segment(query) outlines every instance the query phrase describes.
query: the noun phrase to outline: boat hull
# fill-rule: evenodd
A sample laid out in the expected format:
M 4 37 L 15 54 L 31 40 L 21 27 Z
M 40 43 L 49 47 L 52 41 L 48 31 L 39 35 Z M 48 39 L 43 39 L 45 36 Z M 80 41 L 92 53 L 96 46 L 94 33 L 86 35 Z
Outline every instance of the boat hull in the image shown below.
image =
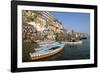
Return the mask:
M 78 41 L 76 42 L 65 42 L 65 44 L 70 45 L 75 45 L 82 44 L 82 41 Z
M 30 53 L 30 56 L 32 60 L 35 60 L 48 57 L 54 55 L 63 50 L 64 44 L 63 42 L 62 44 L 58 44 L 54 45 L 51 47 L 45 48 L 36 52 L 32 53 Z
M 36 60 L 39 59 L 44 58 L 55 55 L 56 54 L 63 50 L 63 48 L 59 48 L 59 50 L 55 50 L 46 54 L 39 55 L 37 56 L 31 56 L 32 60 Z

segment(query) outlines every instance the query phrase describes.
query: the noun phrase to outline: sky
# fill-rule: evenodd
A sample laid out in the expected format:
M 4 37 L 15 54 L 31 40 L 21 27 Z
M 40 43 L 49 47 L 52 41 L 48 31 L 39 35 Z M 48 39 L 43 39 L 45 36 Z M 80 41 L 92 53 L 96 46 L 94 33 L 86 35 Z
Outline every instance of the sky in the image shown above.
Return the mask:
M 64 27 L 65 28 L 71 30 L 73 30 L 79 32 L 90 33 L 90 14 L 88 13 L 82 13 L 68 12 L 51 12 L 52 14 L 57 20 L 61 22 Z

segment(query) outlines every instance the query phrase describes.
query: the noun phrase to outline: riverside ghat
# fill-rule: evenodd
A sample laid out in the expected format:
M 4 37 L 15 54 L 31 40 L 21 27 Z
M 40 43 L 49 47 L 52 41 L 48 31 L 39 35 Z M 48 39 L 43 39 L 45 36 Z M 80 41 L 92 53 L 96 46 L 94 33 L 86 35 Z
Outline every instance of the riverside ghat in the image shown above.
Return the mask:
M 58 54 L 62 51 L 66 49 L 65 47 L 69 45 L 79 45 L 84 44 L 83 41 L 84 43 L 83 39 L 85 38 L 86 39 L 88 35 L 85 33 L 80 32 L 76 32 L 73 30 L 68 30 L 65 28 L 64 28 L 62 23 L 53 16 L 50 12 L 44 11 L 39 11 L 27 10 L 23 10 L 22 13 L 22 31 L 23 29 L 22 34 L 22 41 L 23 47 L 22 45 L 23 49 L 22 48 L 23 56 L 23 61 L 27 62 L 28 61 L 36 60 L 40 60 L 44 58 L 48 58 L 52 56 L 54 56 Z
M 31 59 L 34 60 L 35 60 L 48 57 L 54 55 L 55 55 L 63 50 L 64 50 L 64 46 L 66 45 L 71 46 L 79 45 L 83 43 L 83 41 L 82 40 L 78 40 L 81 38 L 76 39 L 78 38 L 72 38 L 72 36 L 69 40 L 61 41 L 55 41 L 57 40 L 54 41 L 48 40 L 40 42 L 39 44 L 41 47 L 42 48 L 37 48 L 36 47 L 35 52 L 31 52 L 30 55 Z M 83 37 L 82 36 L 82 38 L 83 38 Z

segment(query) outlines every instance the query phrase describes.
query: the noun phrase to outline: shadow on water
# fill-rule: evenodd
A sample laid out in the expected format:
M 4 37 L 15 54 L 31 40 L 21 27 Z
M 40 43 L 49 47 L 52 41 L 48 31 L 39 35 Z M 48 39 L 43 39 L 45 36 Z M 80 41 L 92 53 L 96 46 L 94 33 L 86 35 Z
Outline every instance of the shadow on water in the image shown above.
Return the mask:
M 35 52 L 34 48 L 38 48 L 39 46 L 37 43 L 33 42 L 23 42 L 22 57 L 24 63 L 25 62 L 32 60 L 31 59 L 29 53 L 31 52 Z

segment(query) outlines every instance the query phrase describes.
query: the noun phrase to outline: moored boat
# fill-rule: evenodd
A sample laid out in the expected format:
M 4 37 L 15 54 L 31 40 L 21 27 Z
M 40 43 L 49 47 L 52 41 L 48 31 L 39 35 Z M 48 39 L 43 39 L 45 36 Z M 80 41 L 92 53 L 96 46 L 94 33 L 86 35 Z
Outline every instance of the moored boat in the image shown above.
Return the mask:
M 75 45 L 82 44 L 82 40 L 78 39 L 80 38 L 70 37 L 70 39 L 67 39 L 64 43 L 68 45 Z
M 64 47 L 64 43 L 55 42 L 57 43 L 51 46 L 47 47 L 45 47 L 45 48 L 35 52 L 31 53 L 30 54 L 31 59 L 34 60 L 40 59 L 43 58 L 54 55 L 55 54 L 61 51 L 61 49 L 62 51 Z
M 80 40 L 78 41 L 73 41 L 75 42 L 70 41 L 66 41 L 65 44 L 70 45 L 75 45 L 82 44 L 82 41 Z

